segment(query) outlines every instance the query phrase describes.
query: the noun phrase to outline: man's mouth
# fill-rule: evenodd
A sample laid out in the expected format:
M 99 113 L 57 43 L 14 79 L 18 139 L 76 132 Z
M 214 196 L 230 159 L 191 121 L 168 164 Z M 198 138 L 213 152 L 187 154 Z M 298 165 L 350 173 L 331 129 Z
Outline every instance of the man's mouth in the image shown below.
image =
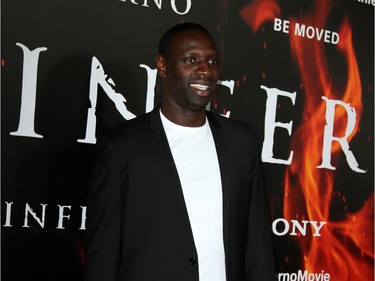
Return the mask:
M 197 89 L 201 91 L 204 91 L 210 88 L 210 85 L 206 85 L 197 83 L 192 83 L 194 84 L 190 84 L 190 86 Z

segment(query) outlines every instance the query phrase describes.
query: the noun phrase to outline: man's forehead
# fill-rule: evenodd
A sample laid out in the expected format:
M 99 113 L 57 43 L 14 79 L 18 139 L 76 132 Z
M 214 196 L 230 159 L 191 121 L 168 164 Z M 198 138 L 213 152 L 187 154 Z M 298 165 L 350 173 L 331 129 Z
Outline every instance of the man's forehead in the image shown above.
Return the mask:
M 203 31 L 197 30 L 191 30 L 193 31 L 188 30 L 188 31 L 181 32 L 175 35 L 172 41 L 172 44 L 171 49 L 182 49 L 186 50 L 184 51 L 197 49 L 198 50 L 202 48 L 203 47 L 206 49 L 211 49 L 213 53 L 214 52 L 216 53 L 217 52 L 215 43 L 211 36 L 207 33 Z

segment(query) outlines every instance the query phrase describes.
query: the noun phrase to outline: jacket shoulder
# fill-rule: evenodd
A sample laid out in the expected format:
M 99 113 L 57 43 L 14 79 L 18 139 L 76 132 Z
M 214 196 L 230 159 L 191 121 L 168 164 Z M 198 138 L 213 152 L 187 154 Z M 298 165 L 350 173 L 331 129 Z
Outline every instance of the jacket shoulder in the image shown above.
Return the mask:
M 98 138 L 98 142 L 106 141 L 113 144 L 119 143 L 124 143 L 124 141 L 139 140 L 146 137 L 150 132 L 150 113 L 147 113 L 130 120 L 127 120 L 109 129 L 102 134 Z
M 213 126 L 223 130 L 226 131 L 231 131 L 239 133 L 247 134 L 256 135 L 255 129 L 251 125 L 244 122 L 232 119 L 213 112 L 208 112 L 207 116 L 210 122 Z

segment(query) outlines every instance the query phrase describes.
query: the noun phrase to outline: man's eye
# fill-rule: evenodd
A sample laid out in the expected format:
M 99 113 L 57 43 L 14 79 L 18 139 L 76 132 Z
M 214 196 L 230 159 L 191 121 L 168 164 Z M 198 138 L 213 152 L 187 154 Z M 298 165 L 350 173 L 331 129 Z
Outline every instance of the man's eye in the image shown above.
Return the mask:
M 207 62 L 210 62 L 208 63 L 213 65 L 218 64 L 218 59 L 212 58 L 214 59 L 211 59 Z
M 192 57 L 187 57 L 189 58 L 185 58 L 184 61 L 185 63 L 190 64 L 197 62 L 196 61 L 196 59 Z

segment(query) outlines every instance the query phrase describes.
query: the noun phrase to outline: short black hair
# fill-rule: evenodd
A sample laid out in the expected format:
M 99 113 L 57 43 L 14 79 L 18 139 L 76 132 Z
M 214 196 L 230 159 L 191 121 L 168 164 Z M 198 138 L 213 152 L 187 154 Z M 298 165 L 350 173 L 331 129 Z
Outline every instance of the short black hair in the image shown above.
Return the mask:
M 159 53 L 164 59 L 168 59 L 171 47 L 173 43 L 173 38 L 177 35 L 184 32 L 189 31 L 201 31 L 205 33 L 213 40 L 211 35 L 208 30 L 201 25 L 196 23 L 182 23 L 172 27 L 163 34 L 159 42 Z

